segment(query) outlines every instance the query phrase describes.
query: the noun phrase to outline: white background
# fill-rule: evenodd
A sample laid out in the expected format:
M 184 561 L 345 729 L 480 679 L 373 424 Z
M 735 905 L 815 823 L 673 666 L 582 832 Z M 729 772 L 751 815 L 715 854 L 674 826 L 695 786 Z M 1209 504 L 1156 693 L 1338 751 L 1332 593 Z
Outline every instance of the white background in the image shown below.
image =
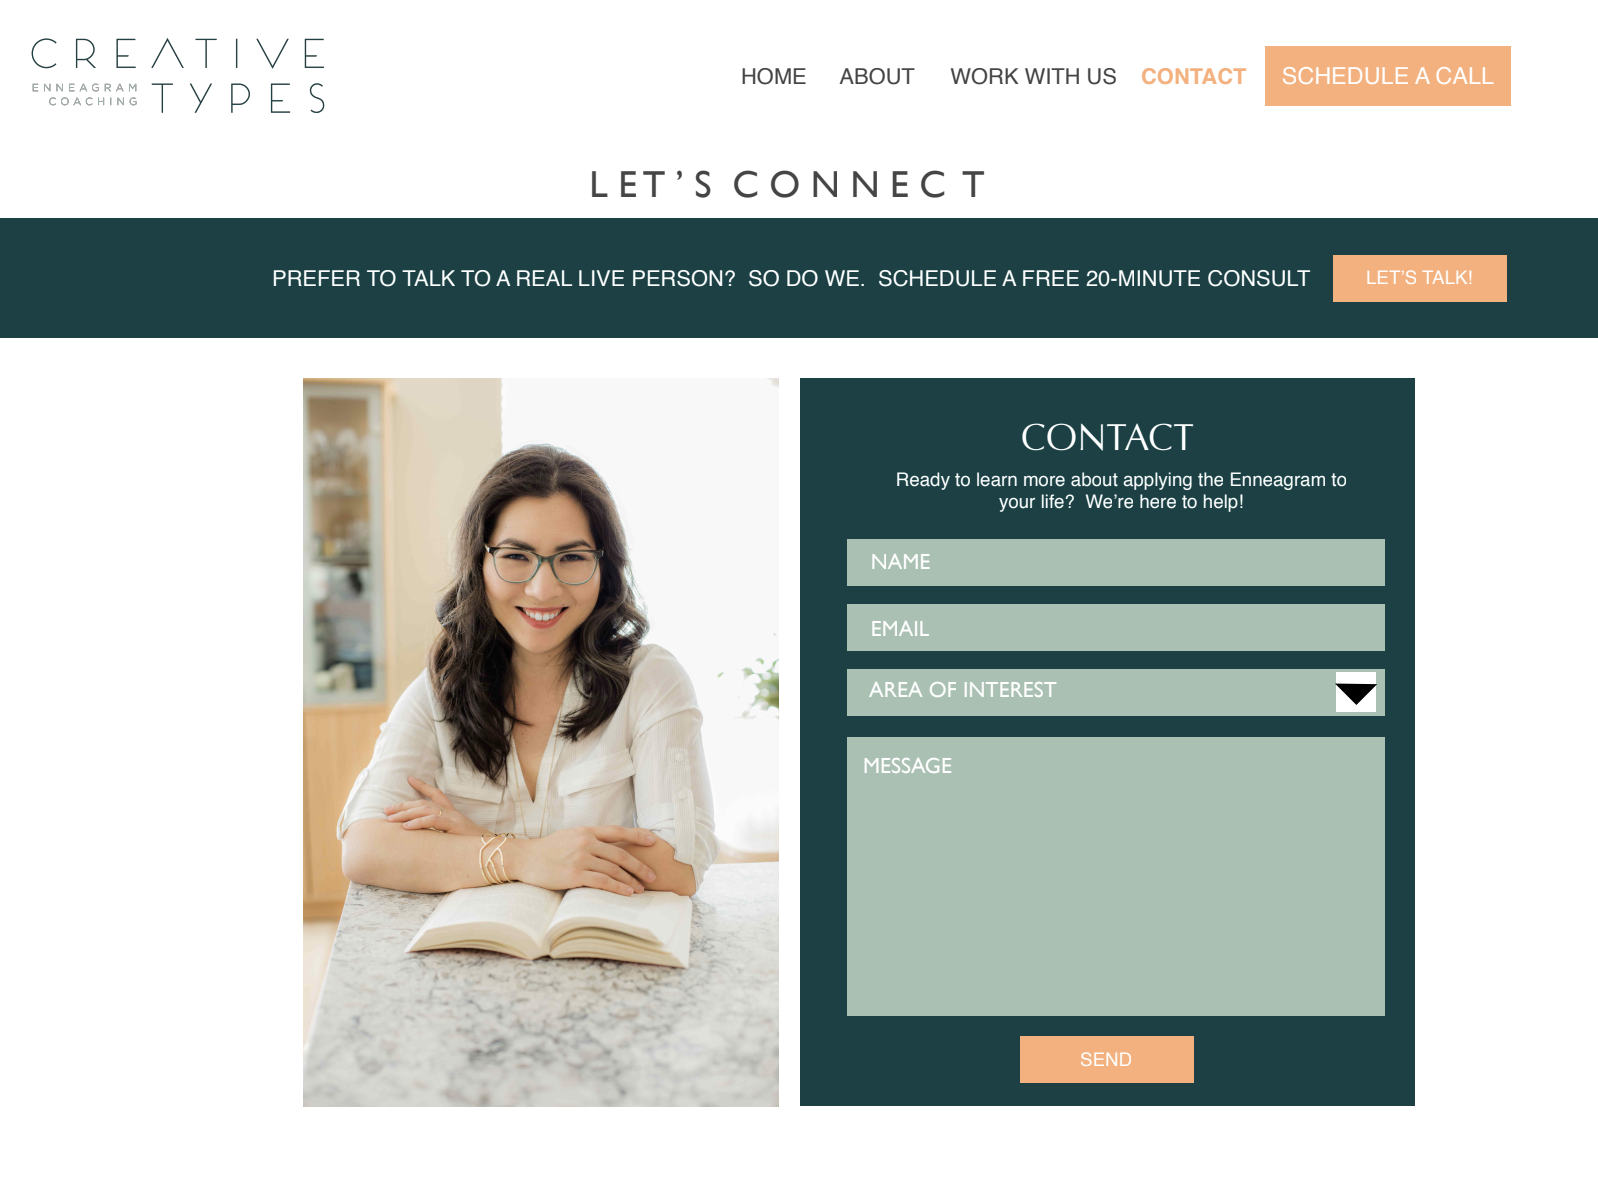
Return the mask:
M 320 341 L 6 342 L 3 513 L 10 809 L 5 1064 L 19 1190 L 147 1183 L 176 1191 L 356 1193 L 644 1190 L 950 1191 L 1079 1188 L 1088 1193 L 1559 1193 L 1591 1190 L 1592 962 L 1592 342 L 1129 341 Z M 799 1109 L 800 842 L 807 816 L 795 750 L 803 699 L 797 603 L 798 378 L 805 376 L 1412 376 L 1418 379 L 1417 1105 L 1411 1109 Z M 782 753 L 782 1111 L 335 1111 L 300 1109 L 300 380 L 304 377 L 780 377 Z M 1592 5 L 1471 3 L 1024 5 L 810 3 L 806 5 L 217 4 L 80 1 L 0 10 L 0 216 L 973 215 L 1557 216 L 1590 214 Z M 157 46 L 160 39 L 324 37 L 326 114 L 51 111 L 32 93 L 28 46 L 42 36 Z M 1508 109 L 1264 109 L 1259 92 L 1266 44 L 1513 45 L 1515 106 Z M 987 169 L 981 201 L 821 201 L 591 201 L 589 170 Z M 1118 67 L 1115 91 L 955 93 L 945 68 L 980 63 Z M 1176 93 L 1135 83 L 1144 64 L 1247 64 L 1250 87 Z M 1011 854 L 959 863 L 903 862 L 907 884 L 1001 884 Z M 842 65 L 916 65 L 914 89 L 847 92 L 826 81 Z M 811 65 L 814 87 L 760 92 L 735 82 L 742 65 Z M 139 303 L 138 279 L 85 279 L 83 304 Z M 222 540 L 253 545 L 259 569 L 219 574 L 206 556 Z M 811 852 L 834 851 L 828 826 L 810 826 Z M 102 545 L 86 572 L 70 548 Z
M 1349 0 L 1333 5 L 1146 0 L 1138 5 L 811 0 L 804 4 L 529 4 L 521 0 L 372 3 L 278 0 L 270 5 L 82 0 L 56 6 L 16 0 L 0 9 L 0 131 L 21 171 L 0 194 L 0 215 L 468 216 L 593 215 L 1021 216 L 1580 216 L 1592 212 L 1590 135 L 1595 8 L 1592 4 Z M 1511 45 L 1512 108 L 1264 108 L 1265 45 Z M 868 171 L 985 170 L 978 200 L 810 200 L 809 170 Z M 1114 87 L 955 89 L 948 69 L 961 65 L 1116 66 Z M 693 200 L 685 183 L 661 200 L 590 199 L 590 171 L 609 177 L 624 170 L 712 171 L 720 186 L 710 200 Z M 138 79 L 142 107 L 118 112 L 50 109 L 31 85 L 75 76 Z M 1150 87 L 1137 81 L 1143 66 L 1245 66 L 1242 87 Z M 728 184 L 740 169 L 797 171 L 808 186 L 794 201 L 735 199 Z M 839 87 L 844 66 L 915 66 L 909 87 Z M 811 82 L 796 88 L 742 86 L 742 68 L 807 65 Z M 63 67 L 35 69 L 29 47 L 52 36 Z M 74 37 L 96 42 L 96 70 L 71 68 Z M 182 110 L 188 82 L 217 85 L 198 114 Z M 286 81 L 287 116 L 266 113 L 267 82 Z M 252 101 L 230 114 L 223 97 L 235 77 L 251 88 Z M 321 79 L 328 109 L 312 116 L 304 87 Z M 168 36 L 186 65 L 150 67 Z M 120 36 L 136 69 L 103 68 Z M 196 65 L 197 37 L 216 37 L 209 72 Z M 273 52 L 292 39 L 276 70 L 269 70 L 254 39 Z M 311 47 L 324 69 L 304 70 L 302 40 L 323 37 Z M 151 83 L 176 81 L 163 116 Z M 241 41 L 241 70 L 231 70 L 233 39 Z
M 655 1176 L 703 1188 L 980 1188 L 1065 1181 L 1099 1192 L 1156 1193 L 1200 1184 L 1230 1193 L 1546 1193 L 1579 1189 L 1577 1143 L 1590 1128 L 1590 931 L 1592 584 L 1588 453 L 1594 436 L 1590 344 L 1567 342 L 1098 341 L 956 342 L 315 342 L 10 342 L 5 349 L 15 395 L 4 494 L 15 798 L 9 948 L 16 996 L 6 1072 L 31 1105 L 23 1137 L 51 1161 L 77 1153 L 91 1129 L 100 1158 L 189 1190 L 236 1174 L 315 1192 L 467 1185 L 655 1188 Z M 830 827 L 807 826 L 795 745 L 804 692 L 797 619 L 798 375 L 1418 376 L 1417 1106 L 1412 1109 L 797 1109 L 801 834 L 816 853 L 834 851 Z M 600 362 L 611 377 L 781 375 L 783 734 L 782 1097 L 780 1112 L 324 1111 L 299 1109 L 299 389 L 301 377 L 573 375 Z M 209 575 L 203 548 L 225 537 L 260 547 L 255 577 Z M 62 548 L 89 539 L 113 547 L 113 567 L 84 578 Z M 975 857 L 953 871 L 968 886 L 1001 881 L 1009 861 Z M 948 863 L 907 863 L 907 884 L 949 873 Z M 1512 698 L 1483 703 L 1483 679 Z

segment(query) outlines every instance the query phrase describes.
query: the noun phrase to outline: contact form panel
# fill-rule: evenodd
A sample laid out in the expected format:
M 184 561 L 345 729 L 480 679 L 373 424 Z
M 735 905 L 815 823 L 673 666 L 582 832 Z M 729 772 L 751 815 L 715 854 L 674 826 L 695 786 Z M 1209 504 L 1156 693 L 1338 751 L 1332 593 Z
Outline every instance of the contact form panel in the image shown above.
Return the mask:
M 803 385 L 803 820 L 843 829 L 842 853 L 808 855 L 803 867 L 804 1103 L 965 1103 L 1404 1104 L 1414 1101 L 1414 400 L 1411 380 L 806 380 Z

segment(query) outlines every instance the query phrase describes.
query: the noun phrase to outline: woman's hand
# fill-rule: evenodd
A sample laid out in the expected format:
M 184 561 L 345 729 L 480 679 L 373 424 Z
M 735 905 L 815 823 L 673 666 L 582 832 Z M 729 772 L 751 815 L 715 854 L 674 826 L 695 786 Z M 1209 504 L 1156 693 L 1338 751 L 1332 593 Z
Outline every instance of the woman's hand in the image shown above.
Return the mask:
M 415 778 L 407 778 L 409 783 L 421 797 L 384 808 L 389 823 L 399 823 L 407 830 L 429 829 L 455 834 L 485 836 L 491 833 L 459 813 L 447 795 L 427 783 Z
M 656 836 L 644 829 L 614 826 L 568 828 L 537 839 L 508 841 L 505 852 L 511 859 L 512 874 L 520 881 L 555 890 L 590 887 L 624 895 L 641 894 L 656 877 L 655 872 L 621 846 L 628 844 L 653 846 Z

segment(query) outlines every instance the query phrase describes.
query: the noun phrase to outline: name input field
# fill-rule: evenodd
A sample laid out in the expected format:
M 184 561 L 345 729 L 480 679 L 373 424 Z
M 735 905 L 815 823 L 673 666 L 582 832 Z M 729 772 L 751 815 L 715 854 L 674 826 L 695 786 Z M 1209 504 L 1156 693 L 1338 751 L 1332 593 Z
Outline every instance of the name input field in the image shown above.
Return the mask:
M 852 586 L 1385 586 L 1385 540 L 1375 539 L 943 539 L 907 538 L 849 539 L 846 543 L 846 583 Z
M 1385 604 L 949 604 L 875 602 L 846 604 L 846 646 L 849 651 L 925 652 L 952 651 L 1088 652 L 1101 651 L 1298 651 L 1381 652 L 1385 650 Z

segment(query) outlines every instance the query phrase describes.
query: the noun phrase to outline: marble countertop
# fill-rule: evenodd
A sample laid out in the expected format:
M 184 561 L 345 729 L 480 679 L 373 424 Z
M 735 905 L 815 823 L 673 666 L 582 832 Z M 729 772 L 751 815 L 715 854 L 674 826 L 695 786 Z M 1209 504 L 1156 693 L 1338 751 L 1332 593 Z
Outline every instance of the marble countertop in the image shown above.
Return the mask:
M 403 949 L 442 897 L 350 885 L 304 1059 L 304 1103 L 308 1106 L 401 1105 L 775 1105 L 777 1101 L 777 864 L 712 865 L 694 899 L 689 969 L 585 959 L 527 961 L 483 950 L 436 950 L 408 955 Z

